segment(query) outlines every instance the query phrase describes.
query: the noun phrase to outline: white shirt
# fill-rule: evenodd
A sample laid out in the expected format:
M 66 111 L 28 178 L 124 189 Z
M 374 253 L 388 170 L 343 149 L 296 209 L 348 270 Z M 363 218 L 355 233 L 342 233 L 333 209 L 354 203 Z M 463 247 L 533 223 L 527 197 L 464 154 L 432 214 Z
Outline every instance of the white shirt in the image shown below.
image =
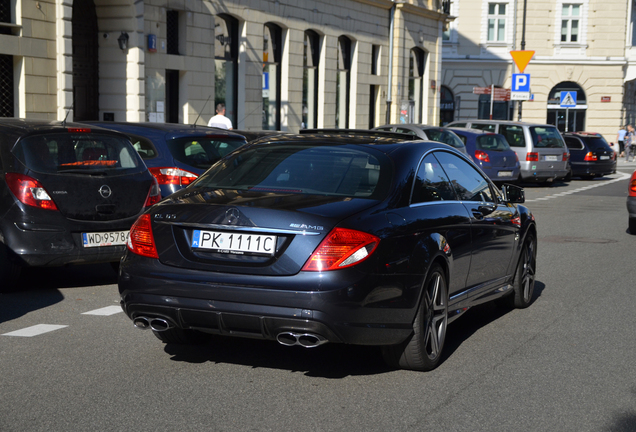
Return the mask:
M 208 123 L 209 128 L 210 127 L 215 127 L 225 129 L 232 129 L 232 123 L 230 119 L 220 114 L 216 114 L 218 115 L 213 116 Z

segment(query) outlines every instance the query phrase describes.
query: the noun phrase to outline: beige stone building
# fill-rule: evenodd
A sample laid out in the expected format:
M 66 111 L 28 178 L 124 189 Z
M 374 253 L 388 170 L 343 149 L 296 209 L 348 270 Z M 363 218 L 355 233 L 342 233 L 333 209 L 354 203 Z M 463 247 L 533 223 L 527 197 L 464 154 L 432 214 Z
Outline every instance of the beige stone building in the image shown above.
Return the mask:
M 271 129 L 296 131 L 304 127 L 366 128 L 397 120 L 439 123 L 442 34 L 449 17 L 440 0 L 333 0 L 321 1 L 285 0 L 276 1 L 252 0 L 205 1 L 195 0 L 0 0 L 0 116 L 31 118 L 85 120 L 145 121 L 206 124 L 217 103 L 226 103 L 227 115 L 238 129 Z
M 636 109 L 634 105 L 636 69 L 636 49 L 632 47 L 635 9 L 633 0 L 527 0 L 525 19 L 525 50 L 532 50 L 536 53 L 523 73 L 530 75 L 530 92 L 532 100 L 522 102 L 521 119 L 526 121 L 556 124 L 565 131 L 567 117 L 568 130 L 583 130 L 601 132 L 609 142 L 615 141 L 617 131 L 622 123 L 636 121 Z M 444 35 L 443 50 L 442 95 L 443 121 L 472 118 L 487 118 L 490 114 L 490 96 L 473 93 L 473 88 L 493 86 L 511 89 L 512 74 L 519 72 L 512 60 L 510 50 L 521 50 L 524 37 L 524 0 L 451 0 L 450 12 L 455 18 Z M 512 101 L 494 102 L 494 118 L 519 119 L 519 103 Z M 576 94 L 576 107 L 564 109 L 560 97 L 562 91 Z

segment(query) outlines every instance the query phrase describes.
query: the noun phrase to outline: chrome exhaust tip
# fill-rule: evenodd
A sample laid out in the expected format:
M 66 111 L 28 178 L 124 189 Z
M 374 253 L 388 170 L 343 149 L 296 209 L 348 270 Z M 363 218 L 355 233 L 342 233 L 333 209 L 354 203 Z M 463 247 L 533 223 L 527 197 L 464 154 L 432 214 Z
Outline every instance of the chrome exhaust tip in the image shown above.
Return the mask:
M 286 346 L 301 346 L 305 348 L 311 348 L 319 346 L 328 342 L 328 340 L 321 335 L 313 334 L 308 333 L 298 334 L 291 332 L 282 332 L 277 335 L 276 339 L 279 343 Z
M 142 330 L 146 330 L 150 328 L 150 323 L 147 317 L 136 317 L 133 321 L 134 327 Z
M 164 319 L 160 318 L 154 318 L 149 321 L 150 328 L 154 331 L 159 331 L 157 332 L 165 331 L 173 327 L 173 325 L 168 321 Z

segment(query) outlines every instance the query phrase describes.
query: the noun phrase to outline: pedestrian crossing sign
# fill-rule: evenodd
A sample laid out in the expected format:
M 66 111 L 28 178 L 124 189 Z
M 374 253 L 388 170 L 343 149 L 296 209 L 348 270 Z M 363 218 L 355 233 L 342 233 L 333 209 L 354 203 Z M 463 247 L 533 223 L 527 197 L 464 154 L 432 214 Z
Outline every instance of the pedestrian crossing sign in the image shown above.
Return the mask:
M 575 91 L 561 91 L 560 94 L 560 107 L 565 108 L 571 108 L 576 107 L 577 103 L 577 92 Z

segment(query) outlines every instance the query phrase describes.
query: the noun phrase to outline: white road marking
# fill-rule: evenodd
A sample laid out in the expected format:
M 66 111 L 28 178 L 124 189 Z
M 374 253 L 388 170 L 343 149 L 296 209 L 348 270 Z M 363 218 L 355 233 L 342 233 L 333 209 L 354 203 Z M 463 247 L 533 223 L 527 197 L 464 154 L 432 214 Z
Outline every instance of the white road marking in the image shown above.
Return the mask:
M 3 334 L 3 336 L 33 337 L 38 335 L 57 330 L 62 328 L 69 327 L 66 325 L 58 325 L 41 324 L 29 327 L 19 330 Z
M 123 312 L 122 308 L 119 306 L 109 306 L 102 308 L 98 309 L 82 313 L 82 314 L 87 315 L 108 316 Z
M 617 172 L 619 177 L 610 180 L 597 183 L 572 190 L 558 193 L 544 197 L 534 199 L 530 200 L 526 200 L 525 202 L 531 202 L 544 201 L 573 194 L 603 186 L 617 182 L 622 181 L 631 177 L 631 174 Z

